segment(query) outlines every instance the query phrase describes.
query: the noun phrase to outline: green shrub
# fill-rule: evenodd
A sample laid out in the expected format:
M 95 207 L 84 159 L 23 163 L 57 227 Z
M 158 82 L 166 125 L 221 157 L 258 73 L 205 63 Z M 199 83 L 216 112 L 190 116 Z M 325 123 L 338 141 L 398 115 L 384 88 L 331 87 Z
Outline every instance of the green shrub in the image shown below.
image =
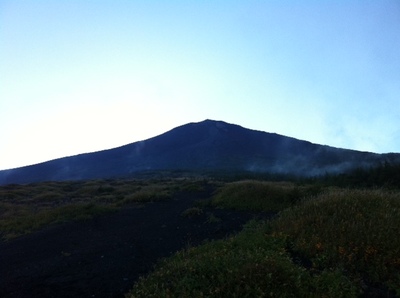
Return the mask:
M 355 278 L 362 278 L 369 282 L 382 284 L 394 289 L 400 290 L 400 239 L 399 235 L 400 227 L 400 194 L 379 190 L 333 190 L 282 212 L 277 220 L 273 224 L 274 232 L 285 234 L 291 239 L 293 251 L 305 258 L 309 259 L 317 270 L 329 268 L 342 268 Z
M 222 219 L 216 216 L 212 213 L 210 214 L 209 214 L 207 219 L 206 222 L 207 223 L 211 224 L 214 223 L 218 223 L 222 221 Z
M 174 256 L 161 262 L 153 273 L 139 280 L 127 297 L 308 297 L 358 297 L 371 287 L 388 296 L 400 295 L 400 239 L 398 235 L 400 228 L 400 193 L 378 190 L 356 190 L 328 189 L 316 196 L 314 190 L 307 187 L 300 189 L 300 193 L 309 193 L 309 197 L 302 200 L 281 212 L 279 217 L 264 224 L 252 221 L 236 236 L 179 252 Z M 218 192 L 227 195 L 229 189 L 230 198 L 235 197 L 231 183 Z M 235 188 L 238 192 L 244 188 Z M 253 183 L 246 180 L 245 184 Z
M 180 187 L 179 189 L 183 191 L 196 192 L 204 190 L 204 181 L 196 181 L 188 180 L 190 181 L 183 180 L 185 181 L 180 182 Z
M 48 192 L 44 192 L 40 193 L 33 197 L 33 200 L 37 202 L 56 202 L 62 199 L 64 196 L 63 194 L 55 191 L 46 191 Z
M 192 217 L 201 215 L 203 212 L 203 210 L 197 207 L 191 207 L 193 208 L 189 208 L 184 211 L 183 211 L 181 215 L 184 217 L 188 217 L 190 218 Z
M 126 297 L 324 297 L 329 292 L 333 297 L 355 297 L 355 287 L 338 272 L 325 272 L 320 275 L 311 276 L 305 269 L 293 263 L 285 249 L 286 243 L 285 238 L 267 235 L 264 226 L 253 221 L 245 230 L 236 236 L 223 240 L 210 242 L 204 245 L 178 252 L 174 256 L 159 263 L 154 272 L 146 277 L 142 277 Z M 332 283 L 331 288 L 326 282 Z
M 147 187 L 137 191 L 125 196 L 122 200 L 117 203 L 121 205 L 132 203 L 139 203 L 150 202 L 167 200 L 171 198 L 171 194 L 167 191 L 159 188 L 157 187 L 153 188 L 149 187 Z
M 111 193 L 115 191 L 115 188 L 112 186 L 107 184 L 103 185 L 104 184 L 100 185 L 97 189 L 97 193 L 102 194 L 106 194 Z
M 13 217 L 9 217 L 5 219 L 0 219 L 0 232 L 3 236 L 4 239 L 11 239 L 21 235 L 23 235 L 39 229 L 43 227 L 51 224 L 73 220 L 86 220 L 98 215 L 115 210 L 110 207 L 91 204 L 76 204 L 74 205 L 69 205 L 63 206 L 53 209 L 44 209 L 37 212 L 32 212 L 29 207 L 24 206 L 22 207 L 13 206 L 11 211 L 14 215 Z
M 305 187 L 300 187 L 288 182 L 273 182 L 251 181 L 241 181 L 226 184 L 221 188 L 213 198 L 212 203 L 213 206 L 217 206 L 241 210 L 266 211 L 276 212 L 284 209 L 299 201 L 304 195 L 306 195 L 309 188 Z

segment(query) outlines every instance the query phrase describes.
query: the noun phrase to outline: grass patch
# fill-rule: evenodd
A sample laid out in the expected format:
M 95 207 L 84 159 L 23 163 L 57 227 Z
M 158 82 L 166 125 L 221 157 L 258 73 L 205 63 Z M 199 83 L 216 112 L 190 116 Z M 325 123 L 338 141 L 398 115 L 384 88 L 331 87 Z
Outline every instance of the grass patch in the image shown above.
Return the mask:
M 327 189 L 323 192 L 306 186 L 295 190 L 300 196 L 296 196 L 295 203 L 285 200 L 291 206 L 280 212 L 278 217 L 268 222 L 250 222 L 241 233 L 228 239 L 210 242 L 201 246 L 181 251 L 170 258 L 161 261 L 156 267 L 154 272 L 140 279 L 125 297 L 356 297 L 365 296 L 396 297 L 400 296 L 400 203 L 400 193 L 382 190 L 369 190 Z M 222 198 L 220 205 L 243 209 L 239 198 L 252 205 L 251 210 L 271 210 L 271 205 L 264 202 L 267 196 L 258 195 L 267 189 L 270 199 L 276 191 L 288 199 L 296 187 L 292 184 L 275 184 L 247 181 L 230 183 L 220 189 L 215 198 Z M 280 196 L 276 195 L 277 202 Z
M 41 210 L 38 212 L 33 212 L 27 207 L 13 208 L 12 212 L 13 216 L 11 219 L 0 219 L 0 231 L 2 232 L 4 240 L 9 240 L 21 235 L 27 234 L 48 225 L 73 220 L 85 220 L 93 218 L 95 216 L 114 210 L 110 207 L 91 204 L 79 204 L 75 205 L 68 205 L 49 210 Z
M 13 184 L 0 187 L 0 234 L 5 239 L 10 239 L 39 229 L 51 224 L 59 222 L 89 218 L 111 211 L 131 203 L 143 203 L 170 199 L 177 191 L 181 191 L 182 182 L 184 187 L 188 186 L 193 190 L 195 185 L 200 185 L 199 181 L 171 179 L 133 180 L 98 180 L 63 182 L 47 182 L 24 185 Z
M 203 210 L 197 207 L 191 207 L 193 208 L 189 208 L 182 212 L 181 216 L 190 218 L 193 217 L 201 215 L 203 212 Z
M 340 272 L 330 272 L 326 271 L 319 275 L 312 276 L 303 268 L 294 264 L 285 249 L 286 243 L 285 238 L 266 235 L 264 226 L 253 222 L 248 228 L 236 236 L 223 240 L 210 242 L 204 245 L 178 252 L 174 256 L 159 263 L 154 272 L 146 277 L 140 279 L 126 297 L 326 297 L 330 294 L 337 295 L 327 297 L 342 297 L 354 295 L 355 289 Z M 332 284 L 328 288 L 327 281 Z
M 189 181 L 183 180 L 181 184 L 180 185 L 180 190 L 185 191 L 192 192 L 196 192 L 203 191 L 205 188 L 205 181 L 201 180 L 187 180 Z
M 139 189 L 138 191 L 128 194 L 117 204 L 121 205 L 133 203 L 137 203 L 150 202 L 158 201 L 167 200 L 172 198 L 172 193 L 168 186 L 162 185 L 150 185 Z
M 312 186 L 297 186 L 293 183 L 287 182 L 268 182 L 247 180 L 249 181 L 243 181 L 228 183 L 221 188 L 213 198 L 211 204 L 215 206 L 240 210 L 261 211 L 265 211 L 276 212 L 282 210 L 291 206 L 297 202 L 303 197 L 312 194 L 318 193 L 320 190 Z
M 212 213 L 210 214 L 209 214 L 207 219 L 206 222 L 207 223 L 211 224 L 216 223 L 218 223 L 222 221 L 222 219 L 216 216 Z
M 400 240 L 399 236 L 400 226 L 400 194 L 381 190 L 335 190 L 324 193 L 312 200 L 307 200 L 302 204 L 282 212 L 280 216 L 273 224 L 275 232 L 287 235 L 291 241 L 292 250 L 301 257 L 309 259 L 315 269 L 334 268 L 343 268 L 353 279 L 359 279 L 363 282 L 381 285 L 390 288 L 400 294 Z
M 38 194 L 33 197 L 33 200 L 37 202 L 53 202 L 58 203 L 56 202 L 62 199 L 63 199 L 64 195 L 62 193 L 52 190 L 54 191 L 46 191 Z

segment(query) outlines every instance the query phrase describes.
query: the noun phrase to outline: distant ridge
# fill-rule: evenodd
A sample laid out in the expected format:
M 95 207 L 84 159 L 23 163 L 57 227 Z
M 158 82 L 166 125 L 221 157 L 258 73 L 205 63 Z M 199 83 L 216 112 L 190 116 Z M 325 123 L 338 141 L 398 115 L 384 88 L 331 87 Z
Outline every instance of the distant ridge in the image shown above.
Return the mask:
M 400 161 L 400 154 L 380 154 L 330 147 L 276 134 L 248 129 L 221 121 L 207 120 L 201 122 L 182 125 L 158 136 L 112 149 L 57 159 L 29 166 L 0 171 L 0 185 L 15 183 L 21 184 L 44 181 L 53 181 L 76 180 L 131 176 L 137 173 L 150 170 L 225 171 L 248 171 L 264 173 L 279 173 L 306 176 L 310 176 L 328 173 L 339 173 L 355 167 L 372 166 L 384 161 Z

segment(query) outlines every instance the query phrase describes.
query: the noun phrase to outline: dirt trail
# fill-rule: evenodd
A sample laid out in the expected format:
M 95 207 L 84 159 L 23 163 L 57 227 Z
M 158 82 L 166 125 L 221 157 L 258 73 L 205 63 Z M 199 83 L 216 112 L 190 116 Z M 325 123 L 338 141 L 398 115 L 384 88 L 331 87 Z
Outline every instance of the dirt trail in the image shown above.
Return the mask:
M 241 229 L 242 225 L 255 215 L 253 213 L 206 209 L 202 215 L 191 218 L 182 217 L 181 213 L 193 205 L 194 200 L 210 197 L 210 190 L 203 192 L 177 194 L 172 201 L 149 203 L 139 207 L 129 207 L 115 213 L 102 216 L 86 222 L 75 222 L 54 226 L 9 242 L 0 243 L 0 297 L 6 298 L 13 297 L 23 298 L 48 297 L 122 297 L 140 276 L 149 272 L 160 257 L 166 257 L 188 245 L 198 245 L 206 239 L 218 239 Z M 216 223 L 206 223 L 210 212 L 222 220 Z

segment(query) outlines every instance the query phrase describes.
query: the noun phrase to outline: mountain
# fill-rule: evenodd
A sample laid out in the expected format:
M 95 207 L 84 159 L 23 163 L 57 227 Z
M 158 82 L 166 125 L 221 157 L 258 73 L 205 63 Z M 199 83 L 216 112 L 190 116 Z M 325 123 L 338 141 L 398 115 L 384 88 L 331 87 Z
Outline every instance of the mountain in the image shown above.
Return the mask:
M 311 176 L 325 173 L 340 172 L 356 167 L 375 165 L 383 161 L 400 161 L 400 154 L 379 154 L 331 147 L 312 143 L 276 134 L 247 129 L 240 126 L 219 121 L 207 120 L 197 123 L 190 123 L 173 129 L 165 133 L 155 137 L 116 148 L 102 151 L 61 158 L 29 166 L 0 171 L 0 185 L 15 183 L 27 183 L 45 181 L 53 181 L 108 178 L 130 176 L 143 171 L 169 170 L 208 171 L 245 171 L 294 174 L 294 175 Z

